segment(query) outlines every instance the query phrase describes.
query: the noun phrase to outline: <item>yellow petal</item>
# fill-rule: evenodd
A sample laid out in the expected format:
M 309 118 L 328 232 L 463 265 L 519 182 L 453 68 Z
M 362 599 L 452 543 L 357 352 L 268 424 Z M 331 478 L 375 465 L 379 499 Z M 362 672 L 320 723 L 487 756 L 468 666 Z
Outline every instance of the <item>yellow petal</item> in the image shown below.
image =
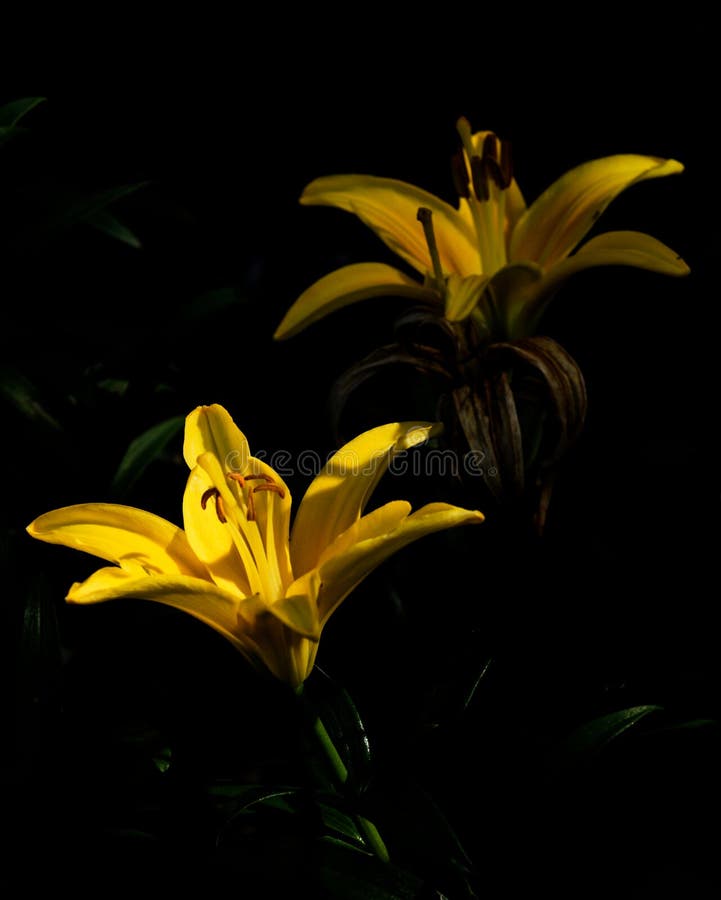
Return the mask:
M 276 330 L 273 338 L 280 340 L 294 336 L 312 323 L 336 310 L 361 300 L 379 296 L 405 297 L 429 303 L 438 302 L 437 295 L 400 271 L 388 265 L 379 263 L 360 263 L 346 266 L 330 273 L 314 283 L 292 305 Z
M 534 296 L 544 277 L 542 269 L 534 263 L 516 263 L 504 267 L 494 274 L 490 282 L 485 300 L 493 312 L 494 330 L 498 333 L 511 337 L 520 310 L 524 308 L 530 297 Z
M 220 589 L 211 582 L 187 576 L 169 575 L 147 576 L 137 566 L 131 565 L 127 568 L 111 567 L 100 569 L 83 582 L 74 584 L 67 595 L 68 602 L 75 604 L 89 604 L 124 598 L 151 600 L 177 608 L 193 616 L 219 632 L 237 648 L 245 651 L 248 647 L 243 634 L 245 626 L 242 611 L 245 601 Z M 254 604 L 253 598 L 248 598 L 247 603 Z
M 201 466 L 195 466 L 189 475 L 183 499 L 183 511 L 186 535 L 194 552 L 205 565 L 216 585 L 231 594 L 236 596 L 253 594 L 259 587 L 258 583 L 251 585 L 246 568 L 235 541 L 233 531 L 228 522 L 222 523 L 215 509 L 216 500 L 211 498 L 206 503 L 203 510 L 202 497 L 214 485 L 208 473 Z
M 637 182 L 647 179 L 683 172 L 683 166 L 677 161 L 642 155 L 620 154 L 588 162 L 567 172 L 553 184 L 527 209 L 518 222 L 512 236 L 509 255 L 511 261 L 533 261 L 546 268 L 567 256 L 587 233 L 612 200 L 621 192 Z
M 433 269 L 423 229 L 417 218 L 418 208 L 423 207 L 430 209 L 433 215 L 433 226 L 442 267 L 447 274 L 454 272 L 464 275 L 478 271 L 479 260 L 473 230 L 458 211 L 437 197 L 417 187 L 398 180 L 362 175 L 341 175 L 317 179 L 307 186 L 301 198 L 301 203 L 308 205 L 331 205 L 355 214 L 368 226 L 395 252 L 424 276 Z
M 257 522 L 247 518 L 245 501 L 241 503 L 238 499 L 242 490 L 236 482 L 230 485 L 220 461 L 214 453 L 206 452 L 198 456 L 198 466 L 206 472 L 210 483 L 220 494 L 224 514 L 227 519 L 226 525 L 240 557 L 252 594 L 259 593 L 266 603 L 283 593 L 277 569 L 269 569 L 262 538 Z M 200 512 L 217 516 L 217 510 L 189 507 L 189 515 L 196 518 L 194 522 L 188 521 L 185 526 L 193 533 L 203 528 L 205 520 Z M 250 458 L 248 458 L 245 471 L 247 472 Z M 210 500 L 208 505 L 216 503 L 216 500 Z
M 269 612 L 277 618 L 293 631 L 312 640 L 318 640 L 320 633 L 317 599 L 320 588 L 320 578 L 317 570 L 312 570 L 291 584 L 285 596 L 280 600 L 269 607 Z
M 360 539 L 335 555 L 330 555 L 320 567 L 320 575 L 323 586 L 320 597 L 321 628 L 339 604 L 367 575 L 392 554 L 408 544 L 427 534 L 457 526 L 483 522 L 484 516 L 478 511 L 467 510 L 444 503 L 429 504 L 402 520 L 385 533 L 379 532 L 377 527 L 372 529 L 372 536 L 364 536 L 362 522 L 358 523 L 358 535 Z M 391 523 L 394 516 L 388 515 Z
M 168 521 L 143 510 L 121 505 L 89 503 L 60 508 L 42 515 L 28 526 L 27 531 L 31 536 L 47 542 L 71 547 L 115 563 L 133 559 L 149 573 L 191 575 L 201 578 L 209 578 L 206 568 L 193 552 L 183 531 Z
M 261 474 L 280 490 L 280 492 L 263 490 L 254 493 L 255 520 L 264 546 L 270 569 L 279 572 L 282 585 L 288 585 L 293 581 L 290 561 L 289 538 L 292 498 L 288 487 L 280 476 L 267 464 L 262 460 L 250 456 L 248 467 L 248 474 Z
M 421 422 L 406 422 L 383 425 L 365 432 L 348 443 L 332 456 L 308 488 L 295 517 L 290 540 L 293 571 L 298 575 L 304 574 L 315 567 L 323 551 L 343 532 L 358 520 L 371 493 L 395 456 L 399 453 L 425 441 L 439 430 L 440 426 Z
M 445 314 L 446 319 L 453 322 L 461 321 L 469 316 L 478 306 L 489 279 L 481 275 L 473 275 L 463 278 L 453 275 L 448 278 L 446 289 Z
M 682 276 L 689 273 L 689 267 L 677 253 L 658 240 L 644 233 L 629 231 L 615 231 L 601 234 L 587 242 L 573 255 L 555 264 L 539 279 L 524 286 L 519 284 L 509 303 L 509 337 L 519 337 L 535 330 L 548 301 L 566 279 L 578 272 L 591 267 L 615 265 L 631 266 L 673 276 Z
M 683 259 L 673 250 L 655 238 L 644 233 L 632 231 L 615 231 L 602 234 L 588 241 L 572 256 L 558 263 L 546 275 L 552 280 L 559 278 L 565 279 L 568 275 L 589 267 L 609 265 L 621 265 L 635 267 L 673 276 L 683 276 L 689 274 L 690 269 Z
M 389 502 L 365 515 L 344 531 L 324 550 L 319 559 L 318 565 L 322 566 L 329 558 L 340 555 L 358 543 L 387 533 L 395 529 L 411 512 L 411 504 L 407 501 L 399 500 Z
M 241 473 L 245 470 L 250 453 L 247 440 L 224 407 L 217 404 L 206 406 L 199 406 L 191 413 L 186 418 L 183 452 L 186 463 L 191 470 L 196 465 L 198 457 L 205 452 L 213 453 L 220 462 L 224 471 L 235 471 Z
M 300 637 L 289 642 L 288 653 L 289 658 L 288 673 L 285 679 L 293 689 L 302 684 L 312 671 L 319 646 L 317 641 L 311 641 Z

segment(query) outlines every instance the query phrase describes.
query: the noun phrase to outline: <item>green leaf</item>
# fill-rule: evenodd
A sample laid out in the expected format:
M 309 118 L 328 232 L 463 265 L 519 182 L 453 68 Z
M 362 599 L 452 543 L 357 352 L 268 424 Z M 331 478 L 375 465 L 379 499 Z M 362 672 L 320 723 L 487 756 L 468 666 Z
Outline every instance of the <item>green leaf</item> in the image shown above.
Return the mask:
M 26 198 L 24 210 L 25 223 L 18 231 L 14 239 L 15 246 L 21 249 L 27 246 L 36 244 L 39 239 L 47 239 L 64 230 L 83 223 L 93 224 L 99 220 L 101 228 L 105 223 L 105 230 L 113 230 L 114 226 L 100 215 L 106 208 L 145 187 L 148 181 L 103 189 L 88 193 L 66 187 L 45 188 L 33 201 L 32 195 Z M 127 240 L 129 232 L 122 238 L 119 232 L 111 235 L 115 238 Z M 118 224 L 121 230 L 125 227 Z
M 22 627 L 17 655 L 18 693 L 22 701 L 37 712 L 56 695 L 63 659 L 63 651 L 56 609 L 56 597 L 44 575 L 35 572 L 29 579 L 22 621 Z
M 169 442 L 182 430 L 185 420 L 184 416 L 176 416 L 166 420 L 152 427 L 131 442 L 116 472 L 112 482 L 112 489 L 119 494 L 124 494 L 136 483 L 151 462 L 161 456 Z
M 0 126 L 11 128 L 14 126 L 35 107 L 47 99 L 43 97 L 32 97 L 12 101 L 0 107 Z
M 141 244 L 135 234 L 106 209 L 102 209 L 88 216 L 87 223 L 91 226 L 111 237 L 137 249 L 141 248 Z
M 620 710 L 594 719 L 574 730 L 566 739 L 561 746 L 562 755 L 575 759 L 579 761 L 594 758 L 612 742 L 636 726 L 641 720 L 654 713 L 661 712 L 663 708 L 656 705 L 643 705 Z
M 348 772 L 349 785 L 362 793 L 371 778 L 373 762 L 369 737 L 363 721 L 348 691 L 332 679 L 317 666 L 312 677 L 306 681 L 301 699 L 310 722 L 319 716 Z M 316 773 L 325 784 L 335 784 L 335 778 L 328 771 L 326 760 L 321 758 L 317 741 L 312 741 L 308 743 L 309 758 Z
M 383 782 L 374 783 L 373 789 L 374 811 L 382 825 L 383 836 L 392 852 L 402 855 L 409 865 L 430 884 L 452 897 L 462 900 L 472 900 L 478 896 L 475 886 L 479 876 L 474 870 L 472 862 L 450 822 L 435 801 L 423 787 L 400 771 L 387 774 Z
M 0 395 L 10 402 L 22 415 L 34 425 L 60 432 L 62 426 L 45 410 L 38 397 L 38 388 L 23 373 L 11 366 L 3 366 L 0 370 Z
M 319 842 L 320 883 L 324 889 L 322 896 L 350 900 L 417 900 L 420 896 L 434 897 L 433 893 L 420 893 L 425 888 L 422 880 L 412 873 L 391 863 L 385 863 L 372 856 L 359 853 L 340 842 L 325 840 Z
M 26 129 L 15 127 L 0 126 L 0 149 L 14 138 L 26 133 Z
M 234 288 L 224 288 L 205 292 L 180 306 L 174 317 L 174 324 L 194 325 L 206 318 L 221 314 L 233 307 L 245 303 L 245 299 Z
M 104 189 L 85 195 L 65 192 L 63 196 L 58 197 L 54 211 L 47 219 L 46 224 L 47 228 L 67 227 L 77 223 L 89 221 L 108 206 L 130 195 L 147 186 L 148 181 Z
M 350 839 L 351 844 L 360 848 L 365 848 L 366 845 L 353 817 L 337 807 L 327 802 L 319 802 L 318 806 L 320 811 L 322 822 L 326 828 Z
M 106 378 L 99 381 L 97 383 L 98 388 L 116 396 L 123 396 L 127 391 L 129 387 L 129 381 L 125 379 Z

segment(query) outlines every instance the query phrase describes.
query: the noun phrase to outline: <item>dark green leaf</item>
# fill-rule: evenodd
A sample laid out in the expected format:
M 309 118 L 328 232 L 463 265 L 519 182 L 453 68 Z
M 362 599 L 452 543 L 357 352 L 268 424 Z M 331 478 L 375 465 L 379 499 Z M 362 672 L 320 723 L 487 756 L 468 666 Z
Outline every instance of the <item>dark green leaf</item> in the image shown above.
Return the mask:
M 383 863 L 374 857 L 359 853 L 339 842 L 326 840 L 319 842 L 319 857 L 321 882 L 325 891 L 323 896 L 348 900 L 412 900 L 421 896 L 433 897 L 433 894 L 421 894 L 424 884 L 417 876 L 391 863 Z
M 478 877 L 474 872 L 472 863 L 452 825 L 435 801 L 421 785 L 409 779 L 401 772 L 395 772 L 385 782 L 374 784 L 374 809 L 383 836 L 391 852 L 401 853 L 417 873 L 423 876 L 426 881 L 453 897 L 468 900 L 478 897 L 474 886 Z
M 138 249 L 141 247 L 140 241 L 127 226 L 123 224 L 113 215 L 107 209 L 102 209 L 89 216 L 87 220 L 88 224 L 115 239 L 127 244 L 132 247 Z
M 22 628 L 18 652 L 18 687 L 25 701 L 37 706 L 50 700 L 57 690 L 59 676 L 62 666 L 62 648 L 56 609 L 56 597 L 42 574 L 36 574 L 29 580 L 25 606 L 23 612 Z
M 101 380 L 97 384 L 98 388 L 107 392 L 118 396 L 122 396 L 126 393 L 130 383 L 124 379 L 117 379 L 109 378 Z
M 233 288 L 224 288 L 205 292 L 180 306 L 174 318 L 175 324 L 188 324 L 193 325 L 202 320 L 215 315 L 223 313 L 233 307 L 245 302 L 244 298 Z
M 181 430 L 184 424 L 184 416 L 175 416 L 152 427 L 131 442 L 116 472 L 112 482 L 112 487 L 115 492 L 122 494 L 128 491 L 137 481 L 150 463 L 159 458 L 168 444 Z
M 329 736 L 348 771 L 349 784 L 359 791 L 364 790 L 371 776 L 372 759 L 370 741 L 363 721 L 349 693 L 317 667 L 312 678 L 306 681 L 301 701 L 304 705 L 310 727 L 316 717 L 320 718 Z M 336 777 L 331 773 L 317 741 L 310 740 L 308 744 L 309 759 L 315 762 L 314 770 L 322 779 L 324 783 L 331 785 L 336 783 Z
M 91 193 L 86 193 L 66 187 L 54 187 L 52 191 L 46 189 L 33 200 L 28 196 L 24 211 L 26 223 L 15 237 L 15 245 L 20 248 L 29 244 L 35 244 L 38 239 L 46 239 L 63 230 L 82 223 L 93 224 L 96 217 L 108 207 L 120 200 L 129 196 L 147 185 L 147 181 L 99 190 Z
M 662 711 L 662 707 L 655 705 L 643 705 L 616 711 L 592 720 L 573 731 L 563 743 L 562 750 L 564 754 L 580 760 L 593 757 L 603 750 L 608 744 L 615 740 L 638 724 L 641 720 L 654 713 Z
M 6 127 L 10 128 L 16 124 L 35 107 L 47 99 L 40 96 L 15 100 L 0 107 L 0 126 Z
M 27 419 L 34 425 L 57 431 L 61 431 L 61 426 L 43 407 L 38 397 L 38 389 L 28 378 L 12 366 L 5 366 L 0 369 L 0 396 L 4 397 Z
M 47 224 L 51 227 L 66 227 L 81 222 L 86 222 L 108 206 L 146 186 L 147 182 L 123 185 L 112 188 L 100 190 L 88 195 L 69 194 L 65 196 L 64 201 L 49 219 Z
M 361 834 L 356 824 L 354 817 L 339 809 L 327 803 L 319 803 L 319 807 L 323 824 L 330 830 L 349 838 L 352 844 L 359 847 L 365 847 L 365 843 Z
M 25 128 L 0 126 L 0 149 L 2 147 L 16 137 L 17 137 L 27 132 Z

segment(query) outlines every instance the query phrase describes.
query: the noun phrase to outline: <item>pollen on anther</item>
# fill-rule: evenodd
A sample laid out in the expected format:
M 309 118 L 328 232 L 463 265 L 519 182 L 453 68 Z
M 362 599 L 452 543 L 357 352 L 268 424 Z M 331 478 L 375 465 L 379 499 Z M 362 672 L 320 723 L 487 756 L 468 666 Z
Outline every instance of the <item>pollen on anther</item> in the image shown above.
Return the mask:
M 505 139 L 501 141 L 500 166 L 504 184 L 504 188 L 508 188 L 512 182 L 513 174 L 513 163 L 511 153 L 511 142 Z
M 470 198 L 469 179 L 468 171 L 462 151 L 459 151 L 452 156 L 451 163 L 451 173 L 455 189 L 458 195 L 466 199 Z
M 201 507 L 204 511 L 211 496 L 215 498 L 215 504 L 216 514 L 220 522 L 224 524 L 227 523 L 227 518 L 224 511 L 224 507 L 221 495 L 217 488 L 211 487 L 205 491 L 201 497 Z
M 486 166 L 481 158 L 477 156 L 473 156 L 470 161 L 471 165 L 471 173 L 474 192 L 477 199 L 487 201 L 490 197 L 487 181 L 488 174 Z
M 493 132 L 489 132 L 484 138 L 481 157 L 485 159 L 492 159 L 497 161 L 497 148 L 498 140 L 496 136 Z

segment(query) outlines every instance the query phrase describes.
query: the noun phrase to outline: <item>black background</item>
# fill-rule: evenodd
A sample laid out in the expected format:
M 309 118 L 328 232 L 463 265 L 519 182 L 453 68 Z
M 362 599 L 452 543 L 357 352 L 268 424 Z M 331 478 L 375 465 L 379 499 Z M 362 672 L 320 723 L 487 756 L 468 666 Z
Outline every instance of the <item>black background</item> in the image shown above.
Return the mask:
M 663 705 L 668 723 L 717 718 L 719 693 L 716 617 L 719 480 L 716 254 L 718 185 L 712 136 L 718 87 L 711 44 L 698 18 L 634 27 L 620 10 L 568 26 L 548 13 L 521 29 L 515 13 L 469 16 L 448 11 L 445 18 L 394 28 L 376 14 L 336 23 L 268 11 L 237 23 L 222 15 L 152 24 L 145 20 L 61 22 L 56 34 L 25 29 L 0 86 L 0 101 L 36 95 L 48 98 L 26 121 L 32 135 L 5 150 L 1 161 L 26 188 L 4 217 L 3 362 L 31 378 L 70 439 L 36 430 L 11 404 L 4 407 L 7 558 L 8 707 L 7 778 L 22 859 L 51 857 L 60 873 L 75 872 L 67 824 L 98 853 L 113 856 L 112 844 L 90 840 L 95 826 L 121 807 L 127 768 L 118 736 L 138 719 L 169 728 L 196 773 L 231 768 L 239 746 L 249 760 L 283 736 L 261 688 L 217 637 L 164 610 L 120 604 L 70 611 L 61 602 L 68 584 L 92 572 L 92 562 L 24 538 L 23 528 L 36 515 L 65 503 L 107 499 L 110 482 L 129 440 L 158 420 L 218 401 L 229 409 L 255 449 L 332 450 L 326 400 L 332 381 L 349 364 L 389 339 L 398 301 L 369 301 L 336 314 L 287 343 L 273 344 L 271 334 L 291 302 L 314 279 L 345 262 L 392 258 L 374 237 L 344 212 L 298 206 L 303 185 L 321 174 L 360 172 L 400 178 L 452 199 L 449 158 L 456 145 L 454 122 L 461 115 L 512 140 L 517 180 L 529 201 L 570 166 L 615 152 L 647 153 L 682 160 L 684 174 L 636 186 L 612 204 L 600 227 L 645 230 L 677 249 L 693 270 L 685 280 L 620 269 L 591 271 L 564 287 L 543 324 L 578 360 L 589 386 L 588 425 L 559 482 L 544 543 L 480 533 L 459 544 L 433 538 L 374 575 L 328 626 L 318 661 L 355 694 L 383 753 L 406 764 L 449 809 L 490 891 L 539 884 L 563 890 L 660 890 L 669 885 L 701 897 L 715 879 L 714 835 L 705 819 L 718 809 L 717 732 L 709 727 L 634 744 L 579 780 L 547 788 L 546 751 L 568 731 L 592 717 L 639 704 Z M 140 238 L 142 250 L 124 247 L 82 226 L 18 248 L 16 239 L 46 185 L 93 189 L 141 181 L 148 185 L 113 208 Z M 56 608 L 62 653 L 37 691 L 18 675 L 21 610 L 40 573 Z M 470 722 L 451 720 L 443 737 L 416 742 L 417 729 L 454 677 L 490 655 L 495 660 Z M 128 501 L 178 520 L 183 476 L 172 460 L 149 469 Z M 204 292 L 229 288 L 242 300 L 222 313 L 188 325 L 182 309 Z M 415 396 L 400 390 L 359 417 L 411 418 L 420 414 Z M 124 397 L 86 396 L 89 374 L 129 381 Z M 380 491 L 425 502 L 447 487 L 390 484 Z M 409 625 L 387 613 L 389 583 L 412 610 Z M 290 482 L 297 499 L 306 485 L 300 475 Z

